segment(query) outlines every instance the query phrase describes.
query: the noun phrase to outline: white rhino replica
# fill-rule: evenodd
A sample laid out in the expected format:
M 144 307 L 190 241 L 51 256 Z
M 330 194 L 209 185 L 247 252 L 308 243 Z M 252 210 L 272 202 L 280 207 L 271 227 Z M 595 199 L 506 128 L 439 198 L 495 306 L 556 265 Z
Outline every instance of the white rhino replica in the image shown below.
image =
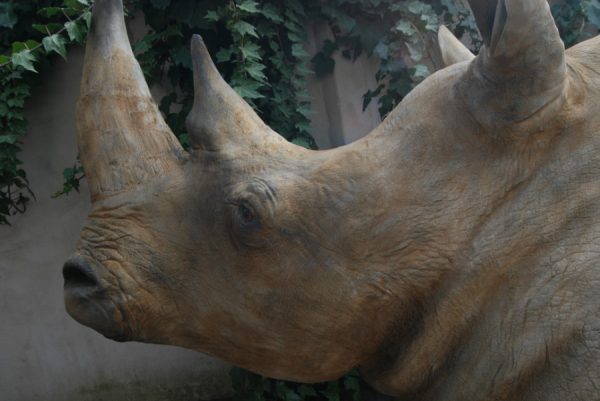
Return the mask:
M 333 379 L 356 367 L 372 386 L 401 400 L 558 400 L 599 400 L 600 390 L 600 39 L 592 39 L 565 51 L 545 0 L 471 0 L 471 5 L 486 45 L 476 58 L 442 29 L 442 54 L 450 66 L 432 75 L 412 91 L 378 128 L 359 141 L 337 149 L 316 152 L 293 145 L 272 131 L 220 77 L 199 35 L 192 39 L 196 103 L 187 121 L 193 149 L 184 151 L 161 117 L 128 43 L 120 0 L 97 0 L 87 48 L 77 118 L 80 152 L 90 186 L 93 206 L 75 253 L 64 266 L 66 308 L 75 319 L 110 338 L 177 345 L 220 357 L 234 364 L 268 376 L 310 382 Z

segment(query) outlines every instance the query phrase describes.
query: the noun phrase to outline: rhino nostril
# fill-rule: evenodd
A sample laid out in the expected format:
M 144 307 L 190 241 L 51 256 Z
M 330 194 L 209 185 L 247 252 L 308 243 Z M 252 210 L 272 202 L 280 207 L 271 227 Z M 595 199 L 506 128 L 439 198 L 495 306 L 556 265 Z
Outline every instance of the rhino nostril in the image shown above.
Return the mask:
M 97 287 L 98 282 L 92 270 L 88 264 L 79 260 L 80 261 L 67 261 L 63 267 L 63 275 L 65 287 Z

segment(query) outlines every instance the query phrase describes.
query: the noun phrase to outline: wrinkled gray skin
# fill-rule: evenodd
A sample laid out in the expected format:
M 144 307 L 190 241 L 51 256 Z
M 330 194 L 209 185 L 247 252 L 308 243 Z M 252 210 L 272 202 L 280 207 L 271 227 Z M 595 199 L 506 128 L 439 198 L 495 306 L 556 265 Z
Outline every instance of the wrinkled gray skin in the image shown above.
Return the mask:
M 65 263 L 65 304 L 72 317 L 111 338 L 177 345 L 205 352 L 267 376 L 310 382 L 336 378 L 355 366 L 376 389 L 404 400 L 596 400 L 600 395 L 600 272 L 598 265 L 600 246 L 600 40 L 593 39 L 565 52 L 545 0 L 483 0 L 470 2 L 486 45 L 475 58 L 445 31 L 439 33 L 443 60 L 454 64 L 432 75 L 410 93 L 381 125 L 362 140 L 331 151 L 309 151 L 286 142 L 268 128 L 219 76 L 199 36 L 192 40 L 196 99 L 187 123 L 193 144 L 191 152 L 183 151 L 159 114 L 129 47 L 119 0 L 96 0 L 77 113 L 80 151 L 94 202 L 75 255 Z

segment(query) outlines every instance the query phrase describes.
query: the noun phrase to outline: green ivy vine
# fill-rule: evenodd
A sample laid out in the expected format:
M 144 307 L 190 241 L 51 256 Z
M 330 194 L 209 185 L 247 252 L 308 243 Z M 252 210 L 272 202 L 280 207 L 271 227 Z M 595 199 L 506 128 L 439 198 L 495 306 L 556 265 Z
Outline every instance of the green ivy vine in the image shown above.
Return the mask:
M 591 38 L 597 34 L 598 27 L 600 27 L 600 1 L 596 0 L 567 0 L 560 2 L 554 2 L 551 8 L 562 38 L 567 48 L 578 42 Z
M 334 34 L 334 41 L 329 40 L 324 43 L 323 48 L 313 59 L 317 76 L 322 76 L 333 72 L 335 66 L 332 55 L 339 50 L 346 59 L 355 59 L 364 52 L 370 57 L 377 57 L 380 62 L 375 77 L 378 86 L 363 94 L 363 111 L 373 99 L 377 99 L 381 118 L 385 117 L 411 89 L 434 71 L 433 59 L 431 46 L 440 24 L 446 24 L 476 52 L 481 43 L 474 19 L 463 2 L 450 0 L 423 1 L 417 0 L 400 1 L 390 0 L 336 0 L 318 10 L 331 26 Z
M 200 3 L 193 1 L 146 0 L 131 3 L 136 10 L 143 10 L 149 33 L 134 45 L 134 50 L 150 83 L 161 83 L 177 89 L 162 99 L 160 108 L 174 132 L 186 146 L 188 140 L 185 131 L 185 117 L 193 102 L 193 91 L 188 39 L 196 32 L 202 35 L 221 72 L 234 89 L 255 108 L 259 115 L 288 140 L 310 148 L 316 148 L 316 144 L 309 132 L 310 101 L 306 86 L 306 80 L 311 72 L 307 66 L 308 56 L 303 47 L 306 39 L 304 30 L 305 10 L 303 3 L 297 0 L 267 1 L 258 2 L 253 0 L 221 1 L 207 1 Z
M 0 2 L 0 51 L 0 84 L 2 88 L 0 95 L 0 224 L 9 224 L 8 217 L 25 211 L 28 202 L 34 195 L 19 157 L 23 139 L 27 128 L 24 112 L 25 101 L 29 98 L 32 85 L 36 82 L 34 75 L 50 55 L 55 53 L 66 59 L 66 47 L 73 43 L 80 43 L 84 40 L 91 16 L 89 3 L 85 0 L 39 1 L 27 2 Z

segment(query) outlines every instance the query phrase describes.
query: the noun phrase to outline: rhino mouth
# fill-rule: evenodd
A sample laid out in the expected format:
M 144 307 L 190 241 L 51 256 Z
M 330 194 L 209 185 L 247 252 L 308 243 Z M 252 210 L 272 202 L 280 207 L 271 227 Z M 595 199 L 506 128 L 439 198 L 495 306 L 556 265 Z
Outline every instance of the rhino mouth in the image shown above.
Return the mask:
M 80 256 L 75 256 L 66 261 L 63 267 L 64 289 L 64 300 L 66 309 L 70 316 L 80 323 L 93 329 L 108 338 L 118 341 L 127 341 L 131 340 L 131 334 L 125 322 L 125 309 L 120 297 L 113 296 L 103 277 L 106 273 L 94 263 Z

